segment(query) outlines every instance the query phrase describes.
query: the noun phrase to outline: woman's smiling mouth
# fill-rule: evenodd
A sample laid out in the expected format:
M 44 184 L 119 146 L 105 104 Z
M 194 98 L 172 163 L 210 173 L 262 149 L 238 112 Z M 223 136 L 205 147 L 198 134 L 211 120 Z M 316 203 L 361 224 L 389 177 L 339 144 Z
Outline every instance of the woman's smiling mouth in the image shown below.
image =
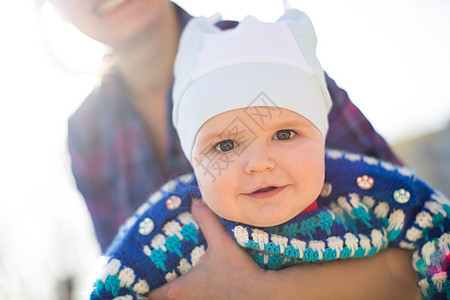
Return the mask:
M 108 1 L 103 1 L 97 5 L 93 8 L 93 12 L 98 15 L 101 16 L 108 14 L 121 5 L 128 1 L 129 0 L 106 0 Z

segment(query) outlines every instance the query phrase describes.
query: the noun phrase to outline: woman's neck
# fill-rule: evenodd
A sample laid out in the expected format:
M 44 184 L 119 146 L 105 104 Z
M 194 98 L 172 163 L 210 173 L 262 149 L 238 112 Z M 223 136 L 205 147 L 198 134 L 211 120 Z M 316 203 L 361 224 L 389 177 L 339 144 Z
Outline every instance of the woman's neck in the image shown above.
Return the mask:
M 162 174 L 167 172 L 164 163 L 166 159 L 168 137 L 166 128 L 167 124 L 167 107 L 166 102 L 167 94 L 173 79 L 173 69 L 180 33 L 180 27 L 175 5 L 167 0 L 168 5 L 158 23 L 152 24 L 150 29 L 144 30 L 121 47 L 115 47 L 115 60 L 121 74 L 132 96 L 132 105 L 146 128 L 150 138 L 154 142 L 156 154 Z
M 168 5 L 164 13 L 159 20 L 158 24 L 152 24 L 150 29 L 144 30 L 122 46 L 115 49 L 115 57 L 118 68 L 133 96 L 133 101 L 142 101 L 146 102 L 155 100 L 161 98 L 165 98 L 173 77 L 173 65 L 177 49 L 180 32 L 177 13 L 175 7 L 171 2 L 167 1 Z

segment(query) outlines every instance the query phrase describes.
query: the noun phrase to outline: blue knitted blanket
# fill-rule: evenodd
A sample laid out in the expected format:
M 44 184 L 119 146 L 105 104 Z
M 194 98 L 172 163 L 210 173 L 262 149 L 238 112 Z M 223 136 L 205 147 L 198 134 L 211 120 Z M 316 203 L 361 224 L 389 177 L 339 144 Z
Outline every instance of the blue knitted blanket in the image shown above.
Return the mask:
M 320 208 L 298 216 L 283 224 L 267 228 L 259 228 L 222 219 L 228 231 L 262 268 L 276 270 L 300 263 L 316 263 L 339 259 L 356 258 L 370 256 L 387 247 L 398 247 L 413 251 L 412 264 L 417 273 L 418 286 L 424 299 L 450 299 L 449 269 L 450 255 L 449 247 L 450 243 L 450 201 L 433 190 L 408 169 L 369 157 L 327 149 L 325 185 L 317 202 Z M 90 299 L 144 299 L 148 292 L 176 278 L 194 267 L 205 252 L 207 245 L 198 225 L 189 211 L 192 198 L 201 196 L 193 174 L 187 174 L 170 181 L 151 197 L 122 227 L 103 259 L 103 265 L 94 284 Z

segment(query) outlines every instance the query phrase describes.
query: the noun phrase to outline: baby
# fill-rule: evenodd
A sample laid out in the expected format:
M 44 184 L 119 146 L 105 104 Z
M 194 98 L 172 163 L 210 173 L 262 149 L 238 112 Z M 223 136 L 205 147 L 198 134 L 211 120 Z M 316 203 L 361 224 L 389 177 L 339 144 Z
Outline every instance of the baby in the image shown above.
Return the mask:
M 194 267 L 206 250 L 206 241 L 189 211 L 192 198 L 199 197 L 219 216 L 229 232 L 262 268 L 276 270 L 300 263 L 311 263 L 370 256 L 387 247 L 397 247 L 414 250 L 413 265 L 418 274 L 418 284 L 424 297 L 436 298 L 448 296 L 447 268 L 450 239 L 449 200 L 431 189 L 408 170 L 373 158 L 334 150 L 325 150 L 325 138 L 328 126 L 327 117 L 331 104 L 322 69 L 315 55 L 316 37 L 309 17 L 296 10 L 290 10 L 275 23 L 263 23 L 252 17 L 245 18 L 234 30 L 221 31 L 204 18 L 193 19 L 183 32 L 175 65 L 175 72 L 173 120 L 184 152 L 194 168 L 195 176 L 187 174 L 169 182 L 150 198 L 121 229 L 105 256 L 105 263 L 95 283 L 90 299 L 111 299 L 123 296 L 144 297 L 150 291 L 179 276 Z

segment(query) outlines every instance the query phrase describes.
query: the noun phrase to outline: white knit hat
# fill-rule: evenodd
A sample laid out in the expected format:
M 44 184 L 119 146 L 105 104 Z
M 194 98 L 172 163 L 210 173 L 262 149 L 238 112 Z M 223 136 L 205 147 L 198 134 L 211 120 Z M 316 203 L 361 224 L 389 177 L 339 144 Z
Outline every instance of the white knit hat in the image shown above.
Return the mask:
M 173 122 L 179 136 L 182 148 L 187 158 L 191 160 L 192 148 L 198 131 L 207 120 L 217 115 L 231 110 L 253 106 L 262 106 L 254 99 L 263 92 L 271 101 L 272 105 L 293 111 L 308 119 L 320 130 L 324 139 L 328 128 L 328 113 L 332 104 L 326 85 L 323 70 L 316 56 L 316 35 L 311 22 L 307 15 L 297 10 L 289 10 L 276 23 L 264 23 L 251 16 L 247 16 L 236 28 L 223 31 L 212 24 L 206 17 L 193 18 L 187 25 L 181 36 L 178 53 L 175 62 L 175 79 L 173 91 Z

